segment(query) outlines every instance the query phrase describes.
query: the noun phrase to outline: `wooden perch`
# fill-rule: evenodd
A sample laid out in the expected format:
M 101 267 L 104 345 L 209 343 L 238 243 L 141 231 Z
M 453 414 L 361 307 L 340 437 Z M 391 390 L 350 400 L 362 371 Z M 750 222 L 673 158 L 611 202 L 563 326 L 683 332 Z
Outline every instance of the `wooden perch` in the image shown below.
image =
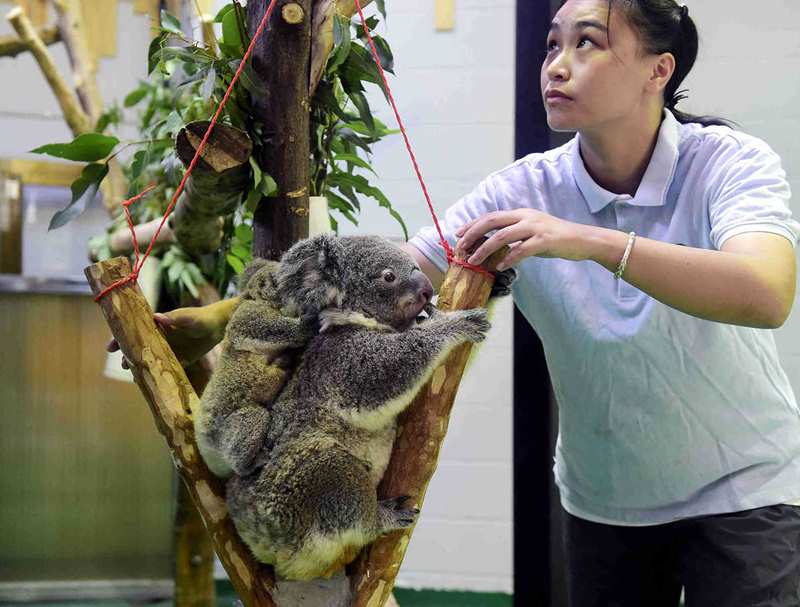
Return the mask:
M 135 283 L 129 283 L 112 291 L 100 300 L 100 305 L 113 335 L 131 366 L 134 378 L 150 406 L 157 428 L 166 440 L 179 474 L 189 490 L 215 546 L 216 551 L 236 591 L 246 607 L 276 607 L 272 597 L 274 578 L 271 569 L 256 562 L 240 539 L 227 513 L 223 481 L 211 474 L 197 451 L 190 411 L 198 404 L 198 398 L 179 362 L 154 323 L 152 311 Z M 129 274 L 130 266 L 127 258 L 116 258 L 86 267 L 85 274 L 94 293 L 98 294 L 107 286 Z
M 312 38 L 311 65 L 309 76 L 309 96 L 312 97 L 321 78 L 330 54 L 334 47 L 333 27 L 335 14 L 348 19 L 357 13 L 357 8 L 354 0 L 318 0 L 314 5 L 312 26 L 313 30 Z M 362 8 L 371 2 L 371 0 L 362 0 Z
M 188 254 L 193 255 L 215 252 L 221 245 L 223 216 L 232 212 L 237 208 L 242 193 L 247 187 L 251 178 L 250 158 L 253 145 L 247 133 L 230 126 L 217 124 L 188 180 L 184 189 L 168 222 L 175 234 L 177 240 Z M 186 167 L 190 164 L 209 125 L 206 120 L 188 124 L 179 132 L 176 142 L 176 153 Z
M 19 54 L 29 50 L 29 45 L 17 36 L 4 36 L 0 37 L 0 57 L 14 57 Z M 61 36 L 56 26 L 37 29 L 37 35 L 41 40 L 44 45 L 48 46 L 61 41 Z
M 128 255 L 133 252 L 134 248 L 133 238 L 129 227 L 126 225 L 111 233 L 109 240 L 109 246 L 112 255 L 116 256 L 121 255 Z M 134 228 L 137 240 L 141 247 L 146 246 L 152 239 L 161 222 L 162 218 L 159 217 L 151 221 L 136 225 Z M 156 241 L 155 246 L 169 244 L 175 242 L 175 235 L 167 222 L 161 230 Z M 92 261 L 98 261 L 100 254 L 98 250 L 90 249 L 89 256 Z
M 435 370 L 430 381 L 424 386 L 412 404 L 399 418 L 397 436 L 390 461 L 378 490 L 378 499 L 385 499 L 390 496 L 410 495 L 416 508 L 421 508 L 427 486 L 435 471 L 441 446 L 444 439 L 457 390 L 472 349 L 472 344 L 465 344 L 453 350 L 441 366 Z M 351 607 L 383 607 L 390 596 L 410 539 L 412 529 L 387 534 L 365 548 L 348 570 L 354 597 Z M 449 269 L 439 293 L 438 308 L 442 310 L 457 310 L 485 307 L 495 279 L 454 264 Z M 493 255 L 483 266 L 492 271 L 508 252 L 507 246 Z
M 90 120 L 81 107 L 75 94 L 60 74 L 45 44 L 37 33 L 33 25 L 24 12 L 21 7 L 16 7 L 7 14 L 6 18 L 11 24 L 22 41 L 31 52 L 37 61 L 61 108 L 65 119 L 73 133 L 78 134 L 89 132 L 92 127 Z
M 92 55 L 87 42 L 86 31 L 80 4 L 80 0 L 52 0 L 58 16 L 57 21 L 58 28 L 65 45 L 73 72 L 73 77 L 80 103 L 94 126 L 102 113 L 103 103 L 96 80 L 96 60 Z

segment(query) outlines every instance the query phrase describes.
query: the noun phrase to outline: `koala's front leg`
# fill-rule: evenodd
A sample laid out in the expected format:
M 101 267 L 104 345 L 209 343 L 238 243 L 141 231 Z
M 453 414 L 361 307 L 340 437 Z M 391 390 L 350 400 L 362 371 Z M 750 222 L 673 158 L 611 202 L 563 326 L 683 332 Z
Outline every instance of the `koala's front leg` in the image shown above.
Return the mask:
M 350 328 L 343 330 L 343 339 L 317 340 L 319 355 L 307 355 L 306 361 L 310 377 L 325 378 L 323 382 L 335 387 L 332 391 L 336 405 L 347 412 L 347 418 L 357 425 L 369 429 L 378 429 L 391 422 L 410 402 L 451 350 L 455 347 L 466 342 L 476 343 L 483 340 L 490 326 L 485 308 L 447 312 L 435 312 L 431 318 L 404 331 L 394 333 Z
M 233 349 L 262 353 L 269 353 L 281 348 L 301 348 L 317 333 L 317 319 L 310 316 L 293 317 L 281 315 L 275 308 L 264 302 L 258 301 L 248 301 L 242 303 L 228 326 L 228 335 Z

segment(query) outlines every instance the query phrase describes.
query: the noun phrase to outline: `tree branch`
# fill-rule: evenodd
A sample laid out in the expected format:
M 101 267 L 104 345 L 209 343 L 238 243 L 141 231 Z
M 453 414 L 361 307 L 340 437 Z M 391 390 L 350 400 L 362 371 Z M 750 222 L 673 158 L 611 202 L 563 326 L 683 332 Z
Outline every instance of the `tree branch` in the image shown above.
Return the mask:
M 201 457 L 196 446 L 191 413 L 197 407 L 199 400 L 179 362 L 154 323 L 152 311 L 135 283 L 129 283 L 112 291 L 100 300 L 100 306 L 113 334 L 130 365 L 135 380 L 149 405 L 158 429 L 166 440 L 179 474 L 189 490 L 215 546 L 216 551 L 236 591 L 246 607 L 275 607 L 272 595 L 274 580 L 271 569 L 256 562 L 240 539 L 227 513 L 223 481 L 211 474 Z M 126 258 L 117 258 L 86 267 L 85 274 L 93 291 L 96 295 L 113 282 L 129 275 L 131 266 Z
M 4 36 L 0 37 L 0 57 L 13 57 L 29 50 L 28 44 L 17 36 Z M 57 43 L 62 39 L 57 27 L 52 26 L 50 27 L 42 28 L 37 31 L 38 36 L 44 45 L 48 46 Z

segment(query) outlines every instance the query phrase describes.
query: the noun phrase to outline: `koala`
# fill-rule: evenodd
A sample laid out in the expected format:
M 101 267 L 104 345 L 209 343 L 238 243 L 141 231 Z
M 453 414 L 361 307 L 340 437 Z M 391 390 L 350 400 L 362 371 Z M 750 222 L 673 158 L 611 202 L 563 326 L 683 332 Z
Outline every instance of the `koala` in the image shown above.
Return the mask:
M 321 301 L 307 301 L 281 297 L 277 287 L 278 262 L 256 259 L 245 268 L 240 279 L 241 302 L 228 324 L 217 366 L 193 416 L 197 443 L 203 459 L 215 475 L 226 478 L 232 474 L 245 475 L 261 463 L 256 458 L 264 444 L 269 426 L 270 408 L 295 366 L 297 354 L 317 331 L 316 319 Z
M 303 292 L 303 297 L 330 302 L 320 313 L 320 331 L 306 345 L 295 371 L 273 407 L 265 446 L 264 465 L 248 475 L 233 475 L 227 482 L 227 505 L 239 534 L 259 561 L 274 565 L 278 577 L 290 580 L 307 580 L 327 576 L 381 534 L 413 525 L 419 511 L 406 504 L 406 495 L 378 501 L 376 488 L 386 469 L 396 435 L 396 420 L 454 346 L 482 341 L 489 328 L 485 309 L 439 312 L 430 303 L 434 288 L 411 256 L 387 240 L 370 236 L 337 237 L 324 235 L 297 244 L 283 257 L 278 273 L 278 289 L 291 293 Z

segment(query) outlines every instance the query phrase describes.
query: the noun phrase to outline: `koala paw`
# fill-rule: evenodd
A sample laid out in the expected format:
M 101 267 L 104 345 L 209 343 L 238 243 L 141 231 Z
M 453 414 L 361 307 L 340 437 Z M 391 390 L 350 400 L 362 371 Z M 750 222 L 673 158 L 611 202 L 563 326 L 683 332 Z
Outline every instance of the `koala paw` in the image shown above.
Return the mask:
M 451 318 L 457 323 L 457 327 L 460 333 L 470 342 L 477 343 L 484 340 L 491 325 L 489 323 L 486 310 L 482 308 L 477 308 L 473 309 L 453 312 Z
M 416 521 L 419 514 L 420 510 L 416 508 L 408 509 L 403 509 L 402 506 L 411 496 L 405 496 L 379 501 L 378 503 L 384 523 L 384 530 L 388 531 L 407 528 L 413 525 Z

